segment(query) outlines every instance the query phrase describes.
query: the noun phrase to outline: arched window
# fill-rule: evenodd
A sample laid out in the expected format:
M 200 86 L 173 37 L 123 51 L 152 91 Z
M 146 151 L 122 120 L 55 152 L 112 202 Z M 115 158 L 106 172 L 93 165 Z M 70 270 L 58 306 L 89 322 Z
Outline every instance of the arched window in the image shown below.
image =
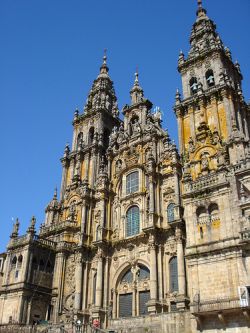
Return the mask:
M 89 131 L 88 139 L 88 143 L 90 146 L 93 142 L 94 136 L 94 129 L 92 126 Z
M 17 257 L 15 255 L 12 260 L 12 265 L 15 266 L 17 262 Z
M 196 212 L 197 218 L 197 222 L 199 225 L 206 224 L 209 222 L 209 216 L 205 207 L 203 206 L 201 206 L 197 208 Z
M 133 281 L 133 275 L 131 271 L 132 270 L 128 270 L 124 275 L 121 280 L 123 282 L 132 283 Z
M 23 256 L 21 255 L 19 255 L 18 260 L 18 267 L 21 267 L 23 259 Z
M 150 279 L 150 273 L 149 269 L 145 266 L 139 266 L 140 268 L 138 278 L 138 280 L 141 280 Z
M 214 74 L 212 70 L 210 69 L 208 70 L 207 71 L 205 75 L 206 79 L 206 80 L 208 87 L 211 87 L 215 85 Z
M 139 190 L 139 173 L 140 172 L 136 171 L 131 173 L 126 177 L 126 193 L 129 194 L 136 192 Z
M 77 137 L 77 148 L 76 146 L 77 149 L 81 148 L 81 147 L 83 140 L 83 134 L 84 133 L 80 132 Z
M 170 223 L 174 221 L 175 220 L 175 216 L 174 211 L 175 205 L 174 203 L 170 203 L 167 208 L 167 219 L 168 223 Z
M 133 206 L 129 208 L 126 215 L 126 235 L 127 237 L 135 235 L 139 233 L 140 227 L 140 222 L 139 209 L 137 206 Z
M 208 209 L 211 222 L 219 220 L 219 212 L 218 205 L 216 203 L 212 203 L 209 207 L 209 209 Z
M 198 82 L 196 77 L 192 77 L 189 82 L 191 93 L 192 94 L 193 94 L 197 93 L 198 89 Z
M 178 272 L 177 261 L 177 257 L 173 257 L 169 262 L 169 268 L 170 286 L 170 292 L 178 291 Z

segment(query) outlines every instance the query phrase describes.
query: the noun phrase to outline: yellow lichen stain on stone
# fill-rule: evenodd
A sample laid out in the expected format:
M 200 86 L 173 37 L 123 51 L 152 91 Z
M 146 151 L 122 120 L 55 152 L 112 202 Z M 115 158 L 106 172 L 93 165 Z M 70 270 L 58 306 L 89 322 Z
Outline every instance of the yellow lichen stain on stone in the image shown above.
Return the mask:
M 220 219 L 216 219 L 218 220 L 214 220 L 212 223 L 212 228 L 216 229 L 220 228 Z
M 184 118 L 183 125 L 183 134 L 184 144 L 186 148 L 187 148 L 190 136 L 191 136 L 190 124 L 190 120 L 189 116 L 188 116 Z
M 85 161 L 82 161 L 81 168 L 81 180 L 83 180 L 85 176 Z
M 226 114 L 225 109 L 223 104 L 219 104 L 218 107 L 218 113 L 220 125 L 221 132 L 221 136 L 222 136 L 224 140 L 228 138 L 228 132 L 226 118 Z

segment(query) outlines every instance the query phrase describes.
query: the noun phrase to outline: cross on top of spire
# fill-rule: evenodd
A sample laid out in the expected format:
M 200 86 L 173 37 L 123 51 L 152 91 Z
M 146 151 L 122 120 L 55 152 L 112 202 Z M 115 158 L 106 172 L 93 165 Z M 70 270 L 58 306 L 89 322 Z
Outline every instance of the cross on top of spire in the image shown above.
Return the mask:
M 104 64 L 106 65 L 107 57 L 107 49 L 105 48 L 104 50 L 103 63 Z

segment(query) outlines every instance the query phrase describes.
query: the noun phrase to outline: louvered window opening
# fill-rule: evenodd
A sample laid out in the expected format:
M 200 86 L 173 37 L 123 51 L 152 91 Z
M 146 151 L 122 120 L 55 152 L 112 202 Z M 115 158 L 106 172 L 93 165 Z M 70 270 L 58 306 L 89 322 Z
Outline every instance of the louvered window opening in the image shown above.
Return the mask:
M 127 213 L 127 221 L 126 233 L 127 237 L 135 235 L 139 233 L 140 226 L 140 222 L 139 209 L 137 206 L 134 206 L 130 208 Z
M 139 175 L 138 171 L 137 171 L 129 174 L 126 178 L 126 193 L 129 194 L 136 192 L 139 190 Z
M 119 316 L 122 317 L 131 317 L 132 315 L 132 293 L 129 293 L 125 294 L 119 295 Z
M 170 290 L 171 292 L 178 291 L 178 274 L 177 261 L 177 257 L 174 257 L 170 260 L 169 264 L 170 276 Z
M 139 315 L 146 315 L 148 313 L 147 302 L 149 301 L 150 297 L 150 291 L 142 291 L 140 292 L 139 293 Z

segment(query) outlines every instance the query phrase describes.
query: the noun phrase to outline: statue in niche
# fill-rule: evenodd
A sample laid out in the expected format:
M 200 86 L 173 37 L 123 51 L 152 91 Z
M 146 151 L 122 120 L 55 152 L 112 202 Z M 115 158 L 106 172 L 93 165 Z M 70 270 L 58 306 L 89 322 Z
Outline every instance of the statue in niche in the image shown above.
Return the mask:
M 193 140 L 191 136 L 189 139 L 189 152 L 192 153 L 195 151 L 194 141 Z
M 115 169 L 116 173 L 119 173 L 121 171 L 122 167 L 122 161 L 120 160 L 119 159 L 116 163 Z
M 137 118 L 135 118 L 133 123 L 132 124 L 132 133 L 130 134 L 136 134 L 141 132 L 141 128 L 139 122 Z
M 75 200 L 71 202 L 69 209 L 68 219 L 72 221 L 75 221 L 76 217 L 76 202 Z

